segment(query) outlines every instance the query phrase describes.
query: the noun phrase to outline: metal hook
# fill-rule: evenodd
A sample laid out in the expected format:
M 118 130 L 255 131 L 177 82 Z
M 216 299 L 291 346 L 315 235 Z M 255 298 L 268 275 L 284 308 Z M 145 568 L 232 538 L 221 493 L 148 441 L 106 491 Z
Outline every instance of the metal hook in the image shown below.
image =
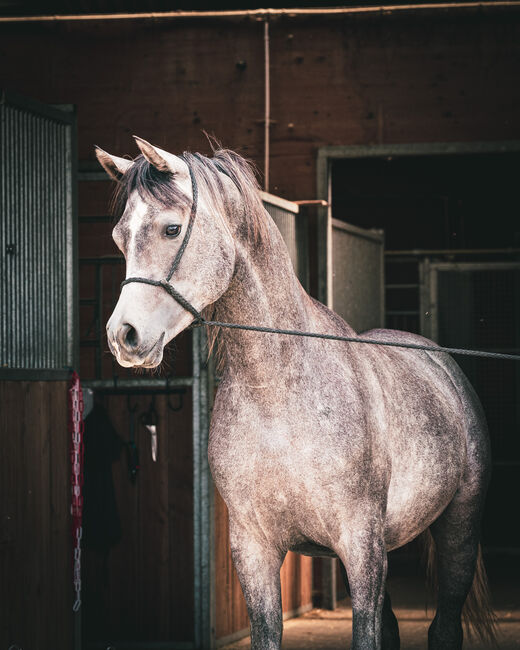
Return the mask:
M 141 421 L 143 425 L 157 425 L 158 417 L 157 412 L 155 408 L 155 394 L 152 394 L 150 405 L 147 411 L 141 415 Z

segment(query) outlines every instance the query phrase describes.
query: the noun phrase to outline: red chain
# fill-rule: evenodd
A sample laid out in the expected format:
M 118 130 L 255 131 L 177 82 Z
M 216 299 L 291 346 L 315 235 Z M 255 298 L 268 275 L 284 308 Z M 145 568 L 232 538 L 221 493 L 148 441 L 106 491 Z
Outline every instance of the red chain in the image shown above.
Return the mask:
M 78 611 L 81 605 L 81 544 L 82 530 L 83 496 L 82 492 L 83 484 L 84 450 L 84 430 L 83 411 L 84 407 L 82 390 L 78 374 L 73 372 L 68 393 L 69 403 L 69 431 L 71 435 L 70 453 L 71 467 L 71 493 L 72 539 L 74 552 L 73 559 L 73 575 L 75 598 L 73 610 Z

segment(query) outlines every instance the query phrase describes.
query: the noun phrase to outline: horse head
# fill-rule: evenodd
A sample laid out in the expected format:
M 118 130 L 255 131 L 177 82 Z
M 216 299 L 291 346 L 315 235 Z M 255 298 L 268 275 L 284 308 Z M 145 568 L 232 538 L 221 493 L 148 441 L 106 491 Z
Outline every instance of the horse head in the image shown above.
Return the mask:
M 207 191 L 207 182 L 198 185 L 193 167 L 184 158 L 173 155 L 135 136 L 141 154 L 133 161 L 117 157 L 97 148 L 96 155 L 103 168 L 119 184 L 116 193 L 124 209 L 111 235 L 126 259 L 126 278 L 117 304 L 107 324 L 108 345 L 121 366 L 151 368 L 161 364 L 165 345 L 193 322 L 195 313 L 216 301 L 225 291 L 232 278 L 235 262 L 235 244 L 220 201 L 214 201 Z M 165 280 L 193 309 L 191 313 L 163 289 Z M 217 179 L 217 171 L 212 185 L 229 183 L 229 179 Z

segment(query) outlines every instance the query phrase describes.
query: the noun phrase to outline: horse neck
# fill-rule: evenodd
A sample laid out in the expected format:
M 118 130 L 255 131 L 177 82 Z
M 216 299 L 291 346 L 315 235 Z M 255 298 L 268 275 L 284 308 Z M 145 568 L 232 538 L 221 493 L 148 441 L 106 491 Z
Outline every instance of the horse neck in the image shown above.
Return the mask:
M 222 321 L 287 329 L 305 329 L 309 327 L 312 313 L 312 303 L 295 275 L 287 249 L 277 228 L 269 217 L 269 233 L 260 238 L 258 243 L 237 240 L 235 272 L 228 289 L 215 305 L 215 318 Z M 224 350 L 226 368 L 225 373 L 254 387 L 271 384 L 274 376 L 284 376 L 294 364 L 295 357 L 302 354 L 300 338 L 257 332 L 223 329 L 220 334 Z

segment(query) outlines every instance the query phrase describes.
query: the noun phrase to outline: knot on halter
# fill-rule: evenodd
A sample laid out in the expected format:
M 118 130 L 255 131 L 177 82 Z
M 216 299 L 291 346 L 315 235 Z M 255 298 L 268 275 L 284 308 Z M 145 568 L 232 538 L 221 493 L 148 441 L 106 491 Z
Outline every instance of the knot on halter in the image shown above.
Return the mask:
M 205 321 L 200 312 L 170 284 L 170 280 L 178 266 L 186 248 L 193 228 L 193 224 L 196 216 L 198 200 L 198 189 L 194 173 L 188 162 L 184 159 L 188 167 L 192 184 L 192 190 L 193 198 L 188 226 L 183 240 L 172 263 L 168 274 L 164 280 L 157 280 L 141 277 L 131 277 L 124 280 L 121 284 L 121 288 L 129 283 L 136 282 L 161 287 L 187 311 L 193 315 L 198 324 L 204 324 Z

